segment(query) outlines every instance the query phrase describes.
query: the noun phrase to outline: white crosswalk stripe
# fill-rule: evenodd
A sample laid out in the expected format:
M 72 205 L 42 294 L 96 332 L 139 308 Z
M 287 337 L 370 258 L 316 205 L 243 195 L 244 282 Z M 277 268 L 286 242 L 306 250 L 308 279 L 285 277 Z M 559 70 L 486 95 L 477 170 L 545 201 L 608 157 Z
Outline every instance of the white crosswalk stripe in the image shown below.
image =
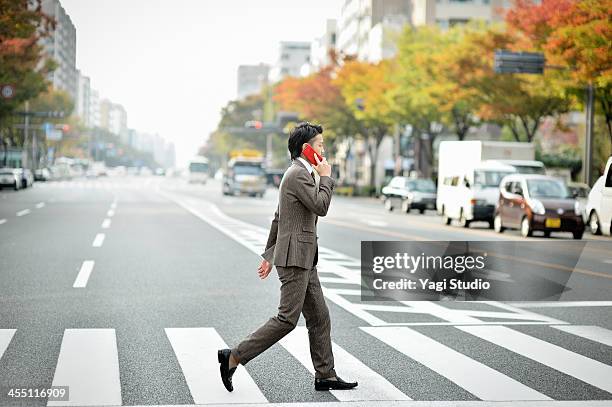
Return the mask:
M 0 359 L 1 359 L 10 342 L 16 331 L 15 329 L 0 329 Z
M 339 401 L 401 400 L 412 400 L 380 375 L 335 343 L 332 346 L 335 366 L 341 366 L 343 370 L 350 373 L 351 379 L 358 382 L 358 387 L 349 391 L 330 391 Z M 314 370 L 310 355 L 308 333 L 306 327 L 296 327 L 292 332 L 284 337 L 280 342 L 282 346 L 286 349 L 305 367 L 314 375 Z
M 463 326 L 457 328 L 502 347 L 569 375 L 608 392 L 612 392 L 612 367 L 545 341 L 503 326 Z
M 597 342 L 604 344 L 608 346 L 612 347 L 612 331 L 601 327 L 595 326 L 573 325 L 562 325 L 558 326 L 553 326 L 553 328 L 578 336 Z
M 550 398 L 515 380 L 410 328 L 404 327 L 363 327 L 362 330 L 387 344 L 437 373 L 447 378 L 459 386 L 483 400 L 490 401 L 531 400 L 550 400 Z
M 360 329 L 390 347 L 391 351 L 408 357 L 484 401 L 542 403 L 554 400 L 548 396 L 411 328 L 401 327 L 364 327 Z M 70 401 L 49 401 L 47 406 L 90 405 L 122 406 L 118 348 L 114 329 L 66 329 L 63 336 L 52 382 L 52 386 L 69 386 Z M 227 392 L 220 382 L 217 350 L 228 346 L 214 327 L 195 327 L 190 328 L 166 328 L 165 333 L 183 374 L 184 379 L 195 404 L 202 405 L 213 404 L 268 403 L 266 397 L 245 368 L 239 367 L 233 377 L 235 392 Z M 612 367 L 531 336 L 506 327 L 488 325 L 447 327 L 446 329 L 459 329 L 508 349 L 515 353 L 607 391 L 611 391 L 609 380 Z M 330 391 L 340 402 L 409 402 L 411 394 L 405 394 L 382 375 L 368 366 L 366 361 L 333 342 L 335 365 L 351 379 L 359 381 L 359 387 L 349 391 Z M 300 364 L 314 374 L 309 348 L 307 327 L 299 326 L 279 342 Z M 592 326 L 562 326 L 563 330 L 580 337 L 599 342 L 606 340 L 610 330 Z M 0 329 L 0 360 L 15 339 L 16 329 Z M 441 395 L 445 389 L 439 389 Z
M 47 406 L 76 406 L 97 405 L 118 406 L 122 404 L 117 347 L 114 329 L 65 329 L 52 386 L 69 386 L 69 401 L 49 401 Z
M 245 368 L 238 368 L 234 374 L 233 379 L 234 386 L 241 391 L 227 392 L 220 382 L 219 365 L 217 359 L 217 350 L 228 347 L 214 328 L 166 328 L 165 330 L 182 370 L 193 399 L 196 404 L 229 403 L 265 403 L 267 400 Z

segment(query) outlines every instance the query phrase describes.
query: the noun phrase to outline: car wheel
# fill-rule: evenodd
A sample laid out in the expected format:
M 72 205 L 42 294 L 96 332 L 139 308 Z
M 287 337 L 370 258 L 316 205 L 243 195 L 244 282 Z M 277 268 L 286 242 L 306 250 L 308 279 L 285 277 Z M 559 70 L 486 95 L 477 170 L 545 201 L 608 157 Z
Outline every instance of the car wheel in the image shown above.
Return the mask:
M 528 217 L 525 216 L 521 222 L 521 235 L 524 237 L 528 237 L 532 236 L 533 231 Z
M 544 237 L 549 238 L 550 238 L 551 234 L 551 232 L 549 231 L 544 231 L 543 233 Z
M 405 213 L 409 213 L 411 208 L 411 206 L 410 201 L 406 200 L 403 200 L 402 203 L 402 211 Z
M 583 236 L 583 231 L 576 231 L 578 232 L 573 232 L 573 238 L 577 240 L 581 240 Z
M 502 220 L 500 214 L 496 214 L 493 221 L 493 229 L 498 233 L 503 233 L 506 228 L 504 226 L 503 228 Z
M 600 235 L 602 234 L 602 230 L 600 222 L 597 214 L 594 210 L 590 215 L 589 220 L 589 226 L 592 234 L 595 235 Z
M 384 202 L 385 209 L 390 212 L 393 211 L 393 206 L 391 200 L 388 198 L 386 198 Z
M 469 228 L 470 222 L 470 221 L 465 217 L 463 209 L 461 209 L 460 214 L 459 220 L 460 226 L 464 227 L 465 228 Z
M 426 213 L 425 212 L 425 209 L 419 209 L 419 213 L 422 214 Z

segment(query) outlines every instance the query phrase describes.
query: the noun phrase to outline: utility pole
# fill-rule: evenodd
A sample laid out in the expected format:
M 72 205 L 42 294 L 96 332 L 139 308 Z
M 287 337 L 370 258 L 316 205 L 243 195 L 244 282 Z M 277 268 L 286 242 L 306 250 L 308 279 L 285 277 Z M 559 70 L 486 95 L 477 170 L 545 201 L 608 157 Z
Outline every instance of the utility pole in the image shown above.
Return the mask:
M 586 129 L 585 140 L 584 163 L 584 182 L 590 186 L 592 178 L 592 150 L 593 138 L 594 116 L 594 105 L 595 89 L 590 81 L 586 89 Z
M 26 168 L 29 164 L 29 157 L 28 151 L 25 147 L 28 140 L 29 126 L 30 122 L 29 107 L 29 101 L 25 101 L 25 106 L 24 127 L 24 139 L 23 144 L 26 151 L 25 157 L 25 161 L 26 162 L 22 163 L 23 168 Z

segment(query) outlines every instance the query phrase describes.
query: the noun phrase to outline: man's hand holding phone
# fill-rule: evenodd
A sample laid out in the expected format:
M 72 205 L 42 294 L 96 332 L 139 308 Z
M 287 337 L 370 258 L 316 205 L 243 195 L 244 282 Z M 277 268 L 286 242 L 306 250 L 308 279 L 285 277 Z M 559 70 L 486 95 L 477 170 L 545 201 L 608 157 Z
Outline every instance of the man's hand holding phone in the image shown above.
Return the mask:
M 331 166 L 327 161 L 325 157 L 324 156 L 322 162 L 315 154 L 314 158 L 316 162 L 316 166 L 315 164 L 314 167 L 317 172 L 320 176 L 331 176 Z

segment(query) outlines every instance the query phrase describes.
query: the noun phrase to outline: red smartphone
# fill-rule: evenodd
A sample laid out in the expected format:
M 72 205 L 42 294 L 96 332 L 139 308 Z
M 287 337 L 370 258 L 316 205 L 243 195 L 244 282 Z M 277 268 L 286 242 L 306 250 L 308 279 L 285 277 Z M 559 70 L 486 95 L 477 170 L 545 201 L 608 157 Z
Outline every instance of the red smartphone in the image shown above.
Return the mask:
M 315 155 L 316 155 L 320 162 L 324 158 L 314 150 L 311 146 L 311 145 L 307 144 L 303 151 L 303 153 L 311 164 L 316 166 L 318 164 L 317 163 L 315 159 Z

